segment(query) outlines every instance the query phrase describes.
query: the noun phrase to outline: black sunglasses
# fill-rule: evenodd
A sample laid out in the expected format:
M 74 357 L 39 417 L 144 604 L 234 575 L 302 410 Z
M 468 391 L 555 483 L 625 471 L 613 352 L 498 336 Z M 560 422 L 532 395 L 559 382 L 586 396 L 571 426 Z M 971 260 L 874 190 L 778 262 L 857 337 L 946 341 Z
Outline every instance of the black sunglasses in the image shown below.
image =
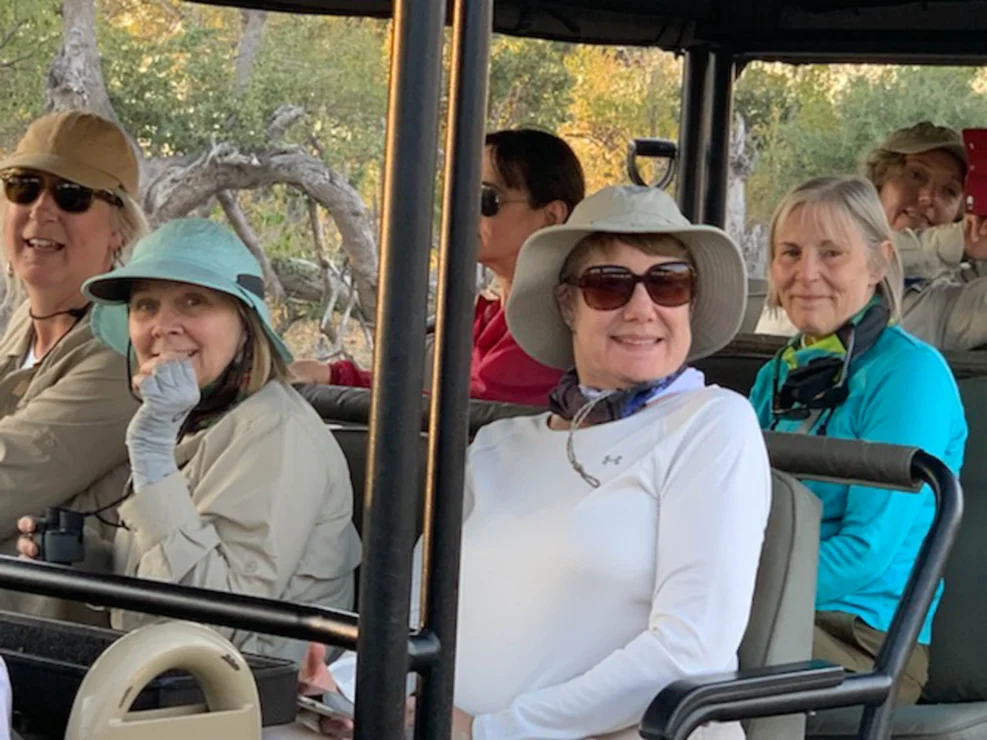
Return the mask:
M 590 267 L 578 277 L 565 282 L 579 288 L 587 305 L 596 310 L 607 311 L 621 308 L 628 304 L 638 283 L 643 283 L 653 303 L 665 307 L 675 307 L 689 303 L 693 297 L 695 284 L 695 273 L 691 265 L 685 262 L 667 262 L 652 267 L 642 275 L 637 275 L 626 267 L 609 265 Z
M 510 200 L 502 198 L 499 192 L 494 188 L 488 185 L 481 185 L 481 214 L 485 217 L 491 217 L 496 216 L 503 205 L 514 203 L 527 203 L 528 199 L 518 199 Z
M 97 198 L 117 207 L 123 207 L 123 202 L 119 197 L 111 192 L 93 189 L 46 173 L 24 172 L 8 172 L 0 174 L 3 181 L 4 193 L 8 201 L 20 205 L 31 205 L 46 191 L 50 194 L 58 208 L 65 212 L 75 214 L 87 212 Z

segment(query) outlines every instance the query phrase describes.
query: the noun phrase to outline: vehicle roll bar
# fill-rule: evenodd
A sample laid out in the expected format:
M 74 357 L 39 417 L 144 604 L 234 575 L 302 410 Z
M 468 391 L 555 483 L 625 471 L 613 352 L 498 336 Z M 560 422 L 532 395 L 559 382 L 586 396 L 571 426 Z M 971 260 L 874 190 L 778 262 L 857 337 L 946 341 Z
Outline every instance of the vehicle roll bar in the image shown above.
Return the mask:
M 927 483 L 936 498 L 936 512 L 871 673 L 854 674 L 820 660 L 676 681 L 659 693 L 645 713 L 639 728 L 642 737 L 652 740 L 683 740 L 704 723 L 806 712 L 815 710 L 864 704 L 858 738 L 862 740 L 883 740 L 889 737 L 898 679 L 913 649 L 943 573 L 962 518 L 963 501 L 959 480 L 942 461 L 916 448 L 801 435 L 764 432 L 772 466 L 802 478 L 832 480 L 837 476 L 877 487 L 918 492 Z

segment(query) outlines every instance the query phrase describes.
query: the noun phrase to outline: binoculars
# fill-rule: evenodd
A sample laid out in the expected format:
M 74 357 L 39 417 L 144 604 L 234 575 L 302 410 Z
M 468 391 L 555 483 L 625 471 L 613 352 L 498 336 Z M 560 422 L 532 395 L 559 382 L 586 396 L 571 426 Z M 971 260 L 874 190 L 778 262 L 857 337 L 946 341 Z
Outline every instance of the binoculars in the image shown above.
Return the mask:
M 52 507 L 47 510 L 45 518 L 36 520 L 34 539 L 39 549 L 38 559 L 46 562 L 67 565 L 84 560 L 84 538 L 83 534 L 84 514 L 64 508 Z

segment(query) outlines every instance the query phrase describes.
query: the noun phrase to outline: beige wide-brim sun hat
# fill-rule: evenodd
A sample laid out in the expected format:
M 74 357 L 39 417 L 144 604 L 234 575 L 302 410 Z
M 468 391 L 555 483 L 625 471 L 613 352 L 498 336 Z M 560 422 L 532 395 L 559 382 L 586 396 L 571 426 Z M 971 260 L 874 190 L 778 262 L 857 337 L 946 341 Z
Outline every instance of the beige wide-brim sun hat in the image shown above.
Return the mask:
M 596 232 L 619 234 L 668 234 L 680 240 L 688 250 L 696 272 L 696 290 L 691 306 L 692 341 L 687 363 L 715 353 L 731 341 L 740 329 L 747 300 L 746 269 L 741 250 L 727 234 L 716 227 L 692 224 L 682 215 L 673 199 L 661 189 L 636 186 L 611 186 L 603 189 L 582 201 L 573 211 L 566 224 L 542 229 L 530 236 L 521 249 L 506 309 L 506 318 L 511 334 L 526 353 L 542 364 L 559 369 L 573 367 L 572 331 L 565 323 L 556 298 L 562 267 L 579 241 Z

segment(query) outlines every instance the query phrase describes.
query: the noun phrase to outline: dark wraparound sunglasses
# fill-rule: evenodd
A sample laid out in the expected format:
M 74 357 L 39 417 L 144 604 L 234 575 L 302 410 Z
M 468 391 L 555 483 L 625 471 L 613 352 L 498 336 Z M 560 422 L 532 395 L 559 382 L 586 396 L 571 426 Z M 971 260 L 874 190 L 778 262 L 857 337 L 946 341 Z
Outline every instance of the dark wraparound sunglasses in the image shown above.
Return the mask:
M 578 277 L 566 282 L 579 288 L 587 305 L 596 310 L 613 310 L 621 308 L 628 304 L 638 283 L 644 284 L 650 298 L 655 304 L 665 307 L 675 307 L 689 303 L 693 296 L 695 284 L 695 272 L 687 262 L 669 262 L 654 266 L 642 275 L 637 275 L 627 268 L 620 266 L 597 266 L 589 268 Z
M 516 199 L 512 200 L 503 198 L 496 189 L 488 185 L 481 186 L 481 214 L 485 217 L 492 217 L 498 215 L 501 206 L 512 203 L 527 203 L 528 199 Z
M 8 201 L 20 205 L 29 205 L 35 202 L 44 191 L 48 192 L 60 210 L 69 213 L 82 213 L 90 209 L 95 200 L 99 199 L 118 207 L 124 206 L 122 200 L 116 195 L 107 191 L 92 189 L 58 177 L 44 173 L 7 171 L 1 174 L 5 196 Z

